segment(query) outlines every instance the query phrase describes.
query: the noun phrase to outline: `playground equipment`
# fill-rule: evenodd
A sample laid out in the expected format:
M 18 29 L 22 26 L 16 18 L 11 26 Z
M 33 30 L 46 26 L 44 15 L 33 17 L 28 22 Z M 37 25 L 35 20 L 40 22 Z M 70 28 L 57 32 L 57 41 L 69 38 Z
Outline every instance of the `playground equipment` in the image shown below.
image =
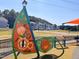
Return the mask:
M 35 38 L 30 24 L 30 20 L 27 14 L 26 7 L 27 2 L 24 0 L 23 3 L 23 9 L 22 10 L 16 19 L 14 26 L 12 38 L 12 43 L 13 51 L 15 58 L 16 59 L 17 59 L 17 56 L 21 53 L 25 54 L 32 53 L 37 53 L 37 57 L 32 59 L 56 59 L 60 57 L 64 54 L 64 50 L 62 46 L 58 40 L 57 41 L 61 47 L 62 49 L 62 53 L 58 56 L 57 56 L 53 54 L 49 54 L 42 56 L 41 57 L 39 51 L 46 53 L 48 51 L 54 46 L 54 48 L 56 44 L 54 43 L 56 39 L 56 37 L 44 37 L 37 40 L 35 40 Z M 16 51 L 18 51 L 17 55 L 16 52 Z

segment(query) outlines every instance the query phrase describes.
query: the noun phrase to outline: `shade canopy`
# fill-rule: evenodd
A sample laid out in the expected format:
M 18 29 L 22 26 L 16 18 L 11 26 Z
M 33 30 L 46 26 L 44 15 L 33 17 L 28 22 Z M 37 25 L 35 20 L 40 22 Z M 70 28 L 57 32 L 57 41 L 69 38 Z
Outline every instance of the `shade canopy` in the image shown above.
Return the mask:
M 74 19 L 68 22 L 64 23 L 65 24 L 79 24 L 79 18 L 75 18 L 77 19 Z

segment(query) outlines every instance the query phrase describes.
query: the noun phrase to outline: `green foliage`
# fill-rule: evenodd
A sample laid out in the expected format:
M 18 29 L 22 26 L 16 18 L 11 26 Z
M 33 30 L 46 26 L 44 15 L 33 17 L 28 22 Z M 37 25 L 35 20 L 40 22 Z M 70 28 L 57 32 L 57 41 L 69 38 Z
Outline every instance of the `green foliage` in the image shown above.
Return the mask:
M 44 19 L 38 18 L 33 16 L 29 16 L 31 21 L 38 23 L 40 22 L 41 23 L 45 24 L 54 25 Z
M 0 10 L 0 16 L 4 17 L 8 20 L 9 28 L 13 28 L 13 26 L 17 16 L 19 15 L 19 12 L 17 12 L 13 9 L 10 10 L 6 9 L 3 11 Z M 32 21 L 38 24 L 39 23 L 51 25 L 54 25 L 49 22 L 43 19 L 32 16 L 28 16 L 30 17 L 30 21 Z M 55 26 L 56 28 L 56 25 Z

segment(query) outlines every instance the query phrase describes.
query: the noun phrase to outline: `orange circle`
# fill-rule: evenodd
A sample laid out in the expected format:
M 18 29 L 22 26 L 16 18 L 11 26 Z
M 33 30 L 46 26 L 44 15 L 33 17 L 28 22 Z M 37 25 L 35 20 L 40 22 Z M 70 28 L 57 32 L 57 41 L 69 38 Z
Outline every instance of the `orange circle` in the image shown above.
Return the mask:
M 27 45 L 30 50 L 33 49 L 34 45 L 33 42 L 29 42 L 28 45 Z
M 27 39 L 23 38 L 21 39 L 19 39 L 17 45 L 18 43 L 18 46 L 19 50 L 24 51 L 27 49 L 28 41 Z M 26 42 L 25 47 L 21 47 L 20 44 L 23 40 Z
M 49 49 L 51 45 L 49 41 L 45 39 L 41 41 L 41 46 L 42 50 L 48 50 Z
M 32 53 L 35 52 L 36 52 L 36 50 L 33 42 L 29 42 L 28 44 L 28 48 Z

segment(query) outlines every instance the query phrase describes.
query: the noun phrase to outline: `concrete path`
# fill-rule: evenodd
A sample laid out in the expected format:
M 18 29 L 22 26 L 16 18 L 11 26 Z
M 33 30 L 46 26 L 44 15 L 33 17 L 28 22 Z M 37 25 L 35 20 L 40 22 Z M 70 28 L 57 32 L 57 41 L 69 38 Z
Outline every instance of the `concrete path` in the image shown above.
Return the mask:
M 75 47 L 74 46 L 70 46 L 72 47 L 69 47 L 69 49 L 65 49 L 65 54 L 64 52 L 63 56 L 62 56 L 58 59 L 72 59 L 72 53 Z M 20 54 L 18 57 L 18 59 L 31 59 L 35 57 L 36 57 L 36 53 L 32 53 L 34 54 Z M 53 49 L 49 51 L 50 52 L 44 53 L 40 52 L 41 56 L 47 54 L 51 54 L 60 55 L 62 51 L 61 50 Z M 14 59 L 14 55 L 12 54 L 10 55 L 9 55 L 3 58 L 4 59 Z
M 79 59 L 79 46 L 75 48 L 73 52 L 73 58 L 71 59 Z
M 0 52 L 0 59 L 1 59 L 11 54 L 12 54 L 12 48 L 4 48 L 2 49 L 1 47 Z

